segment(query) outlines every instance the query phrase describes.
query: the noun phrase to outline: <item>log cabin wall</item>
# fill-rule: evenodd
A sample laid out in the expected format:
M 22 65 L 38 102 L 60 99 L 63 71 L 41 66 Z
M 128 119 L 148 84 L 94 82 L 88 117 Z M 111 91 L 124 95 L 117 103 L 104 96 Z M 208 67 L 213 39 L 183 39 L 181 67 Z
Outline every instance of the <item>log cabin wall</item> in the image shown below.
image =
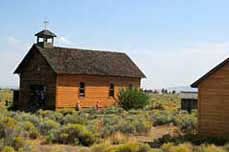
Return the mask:
M 80 102 L 81 107 L 91 107 L 95 106 L 97 102 L 99 102 L 101 107 L 105 107 L 114 104 L 117 100 L 118 89 L 129 87 L 130 84 L 134 87 L 140 88 L 140 78 L 115 77 L 104 76 L 82 75 L 59 75 L 57 76 L 56 87 L 56 108 L 68 108 L 66 107 L 72 108 L 76 107 L 77 103 Z M 80 89 L 80 82 L 86 83 L 85 84 L 85 97 L 80 97 L 79 91 Z M 114 97 L 109 97 L 109 88 L 111 83 L 114 84 Z
M 30 56 L 29 60 L 25 65 L 21 74 L 20 75 L 20 84 L 19 103 L 19 107 L 22 109 L 26 106 L 30 99 L 31 93 L 30 86 L 33 85 L 43 85 L 47 87 L 47 94 L 46 101 L 45 105 L 49 108 L 55 108 L 55 96 L 56 90 L 55 92 L 56 84 L 56 75 L 45 60 L 37 50 L 32 50 Z
M 229 65 L 227 62 L 227 64 L 217 71 L 208 77 L 198 85 L 199 92 L 198 97 L 199 102 L 198 103 L 198 118 L 199 133 L 204 135 L 223 136 L 229 136 L 229 82 Z

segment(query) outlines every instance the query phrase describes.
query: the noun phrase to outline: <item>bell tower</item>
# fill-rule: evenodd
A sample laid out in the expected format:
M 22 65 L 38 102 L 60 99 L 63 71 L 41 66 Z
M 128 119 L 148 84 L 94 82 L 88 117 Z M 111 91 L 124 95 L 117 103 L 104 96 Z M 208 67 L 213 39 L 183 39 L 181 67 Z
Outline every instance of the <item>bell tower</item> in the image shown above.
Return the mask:
M 37 38 L 37 44 L 42 47 L 45 48 L 50 48 L 54 46 L 54 39 L 56 36 L 55 34 L 50 31 L 46 29 L 46 26 L 45 29 L 35 34 L 35 35 Z

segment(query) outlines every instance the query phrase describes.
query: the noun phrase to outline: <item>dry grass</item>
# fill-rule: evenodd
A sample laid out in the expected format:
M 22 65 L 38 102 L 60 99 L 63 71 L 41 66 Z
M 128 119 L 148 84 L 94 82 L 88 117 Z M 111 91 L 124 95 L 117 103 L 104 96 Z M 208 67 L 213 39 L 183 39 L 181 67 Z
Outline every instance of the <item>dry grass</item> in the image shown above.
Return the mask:
M 57 144 L 45 144 L 41 143 L 44 141 L 37 139 L 39 140 L 31 140 L 31 141 L 30 145 L 31 143 L 32 148 L 31 152 L 74 152 L 85 151 L 89 149 L 88 147 L 78 146 L 65 145 Z
M 120 132 L 117 132 L 115 133 L 108 138 L 106 139 L 105 143 L 110 144 L 120 144 L 133 143 L 137 143 L 137 140 L 135 136 L 129 136 L 125 135 Z
M 4 103 L 6 100 L 12 102 L 13 98 L 13 91 L 12 91 L 8 89 L 2 89 L 4 90 L 0 90 L 0 103 Z

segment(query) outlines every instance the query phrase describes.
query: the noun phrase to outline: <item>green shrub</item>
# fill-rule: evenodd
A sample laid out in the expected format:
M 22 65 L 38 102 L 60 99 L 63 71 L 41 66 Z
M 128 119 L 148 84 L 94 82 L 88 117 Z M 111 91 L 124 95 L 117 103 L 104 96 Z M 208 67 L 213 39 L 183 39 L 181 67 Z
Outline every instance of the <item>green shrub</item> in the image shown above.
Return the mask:
M 159 101 L 151 101 L 150 104 L 145 107 L 146 110 L 156 110 L 154 109 L 161 110 L 165 110 L 164 106 L 162 105 L 164 104 Z
M 83 126 L 79 124 L 69 124 L 65 126 L 64 126 L 61 128 L 53 130 L 49 133 L 48 140 L 55 143 L 68 144 L 72 144 L 74 145 L 81 144 L 85 146 L 88 146 L 94 143 L 95 142 L 95 138 L 93 134 L 90 132 Z
M 150 152 L 151 149 L 150 149 L 149 145 L 145 144 L 120 144 L 122 145 L 112 146 L 109 148 L 108 148 L 106 152 Z
M 33 124 L 33 123 L 30 122 L 30 121 L 27 121 L 23 122 L 23 128 L 27 131 L 29 131 L 33 129 L 34 128 L 35 128 Z
M 104 144 L 95 145 L 91 148 L 91 152 L 154 152 L 150 149 L 149 145 L 145 144 L 128 144 L 112 145 L 106 144 L 102 143 Z
M 22 137 L 18 136 L 20 137 L 16 137 L 13 142 L 12 144 L 12 148 L 13 146 L 15 150 L 19 150 L 19 149 L 24 147 L 25 145 L 25 141 Z
M 162 145 L 162 147 L 161 148 L 163 152 L 192 152 L 192 146 L 189 144 L 185 144 L 175 145 L 171 143 L 169 143 Z
M 51 129 L 56 129 L 60 127 L 60 124 L 53 120 L 49 119 L 44 119 L 41 123 L 41 125 L 40 130 L 41 134 L 45 135 L 49 135 L 48 134 Z
M 0 152 L 2 148 L 3 150 L 5 146 L 6 147 L 11 147 L 18 151 L 18 150 L 23 149 L 26 147 L 28 147 L 28 144 L 26 143 L 24 138 L 20 136 L 16 137 L 11 137 L 13 136 L 6 138 L 2 140 L 1 139 L 0 148 Z
M 197 130 L 197 116 L 196 118 L 195 114 L 183 114 L 181 115 L 177 115 L 175 119 L 175 125 L 179 127 L 180 130 L 186 134 L 188 134 L 195 133 Z
M 73 113 L 75 114 L 69 114 L 65 115 L 64 119 L 63 117 L 63 123 L 65 124 L 67 124 L 72 123 L 70 124 L 79 123 L 80 122 L 79 118 L 79 114 L 77 113 Z
M 65 109 L 61 109 L 57 111 L 59 112 L 65 116 L 66 115 L 70 114 L 71 115 L 77 112 L 75 109 L 69 108 L 63 108 Z
M 94 106 L 95 107 L 90 107 L 85 109 L 81 109 L 80 112 L 81 113 L 87 113 L 93 115 L 94 115 L 98 112 L 96 107 Z
M 4 148 L 5 147 L 10 146 L 14 148 L 15 150 L 19 150 L 19 149 L 24 147 L 26 145 L 24 137 L 26 136 L 27 132 L 20 124 L 19 122 L 18 122 L 14 119 L 10 117 L 5 115 L 1 115 L 0 118 L 0 150 L 3 150 Z
M 3 127 L 12 129 L 16 127 L 17 123 L 18 122 L 14 119 L 8 116 L 4 116 L 0 118 L 0 124 L 2 129 Z
M 129 114 L 124 116 L 120 115 L 116 115 L 112 114 L 113 115 L 104 115 L 100 121 L 98 121 L 99 123 L 99 127 L 96 128 L 98 128 L 97 131 L 98 132 L 100 133 L 101 137 L 107 137 L 115 133 L 116 132 L 120 132 L 124 134 L 129 134 L 140 135 L 148 133 L 151 130 L 152 126 L 152 121 L 148 120 L 141 114 L 137 115 L 133 115 Z
M 63 118 L 63 114 L 57 111 L 43 110 L 38 110 L 40 111 L 36 112 L 36 115 L 41 116 L 43 118 L 48 119 L 52 119 L 50 120 L 56 121 L 60 123 L 61 122 Z
M 15 152 L 14 148 L 9 146 L 5 146 L 1 152 Z
M 196 134 L 198 135 L 192 134 L 188 134 L 186 135 L 174 136 L 166 135 L 158 139 L 153 141 L 150 145 L 153 148 L 158 148 L 162 145 L 168 143 L 180 144 L 187 143 L 187 142 L 198 146 L 204 143 L 207 144 L 212 144 L 220 146 L 224 146 L 225 144 L 229 142 L 229 138 L 227 137 L 219 137 L 207 136 L 203 136 Z
M 111 135 L 118 130 L 117 127 L 122 121 L 123 120 L 119 117 L 115 115 L 104 115 L 100 123 L 100 127 L 98 128 L 100 133 L 101 137 L 106 137 Z
M 119 114 L 123 112 L 125 110 L 123 108 L 116 106 L 113 106 L 105 108 L 103 112 L 105 113 L 103 114 Z
M 139 121 L 140 120 L 136 121 L 138 120 L 135 121 L 136 132 L 139 133 L 148 133 L 152 128 L 152 122 L 150 121 L 143 121 L 145 120 Z
M 153 113 L 153 117 L 152 120 L 153 118 L 153 123 L 155 126 L 169 124 L 173 122 L 174 122 L 175 116 L 175 114 L 167 111 L 160 111 L 158 110 Z
M 26 133 L 25 132 L 25 131 L 18 126 L 18 122 L 14 119 L 8 116 L 4 116 L 0 117 L 0 140 L 3 139 L 4 144 L 7 145 L 12 145 L 12 143 L 14 139 L 14 137 L 20 136 Z
M 104 116 L 101 122 L 101 127 L 99 131 L 100 132 L 102 137 L 106 137 L 111 135 L 118 131 L 123 133 L 134 134 L 136 133 L 136 128 L 132 122 L 128 120 L 122 118 L 116 115 L 106 115 L 108 116 Z
M 73 124 L 75 123 L 80 124 L 85 124 L 87 123 L 90 116 L 88 113 L 82 112 L 81 111 L 78 113 L 69 114 L 65 115 L 65 117 L 63 119 L 63 123 L 66 124 L 70 124 L 68 123 Z M 91 116 L 95 115 L 96 114 L 91 114 Z
M 135 122 L 122 120 L 122 121 L 119 122 L 119 124 L 117 124 L 116 129 L 116 131 L 119 131 L 125 134 L 135 134 L 137 133 L 136 126 L 139 125 L 139 122 Z
M 37 116 L 33 114 L 21 112 L 16 112 L 18 113 L 14 116 L 14 120 L 15 119 L 19 122 L 30 121 L 32 124 L 33 122 L 33 124 L 36 128 L 40 128 L 40 124 L 41 120 L 40 117 Z
M 126 110 L 133 109 L 140 109 L 145 107 L 149 102 L 150 97 L 142 91 L 138 89 L 123 89 L 121 90 L 120 90 L 118 95 L 119 101 L 119 105 Z
M 215 145 L 202 145 L 198 148 L 198 152 L 226 152 L 226 150 L 224 150 L 224 149 L 220 147 L 216 147 Z
M 21 124 L 24 130 L 27 131 L 28 136 L 32 139 L 36 139 L 39 135 L 39 132 L 36 127 L 35 129 L 35 126 L 33 125 L 34 124 L 29 121 L 24 121 L 26 122 L 22 122 Z

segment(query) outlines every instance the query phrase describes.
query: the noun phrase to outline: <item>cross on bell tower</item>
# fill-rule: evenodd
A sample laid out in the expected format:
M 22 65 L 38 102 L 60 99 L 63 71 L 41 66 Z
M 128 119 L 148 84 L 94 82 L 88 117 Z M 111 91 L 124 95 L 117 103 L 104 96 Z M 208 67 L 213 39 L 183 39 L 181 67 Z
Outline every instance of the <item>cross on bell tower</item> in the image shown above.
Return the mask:
M 42 23 L 44 23 L 44 29 L 47 29 L 47 27 L 49 23 L 49 22 L 50 21 L 46 20 Z
M 44 30 L 41 31 L 35 34 L 35 35 L 37 38 L 37 44 L 42 47 L 44 48 L 48 48 L 53 47 L 54 43 L 54 39 L 56 36 L 56 35 L 47 29 L 47 26 L 49 22 L 46 20 L 44 22 Z

